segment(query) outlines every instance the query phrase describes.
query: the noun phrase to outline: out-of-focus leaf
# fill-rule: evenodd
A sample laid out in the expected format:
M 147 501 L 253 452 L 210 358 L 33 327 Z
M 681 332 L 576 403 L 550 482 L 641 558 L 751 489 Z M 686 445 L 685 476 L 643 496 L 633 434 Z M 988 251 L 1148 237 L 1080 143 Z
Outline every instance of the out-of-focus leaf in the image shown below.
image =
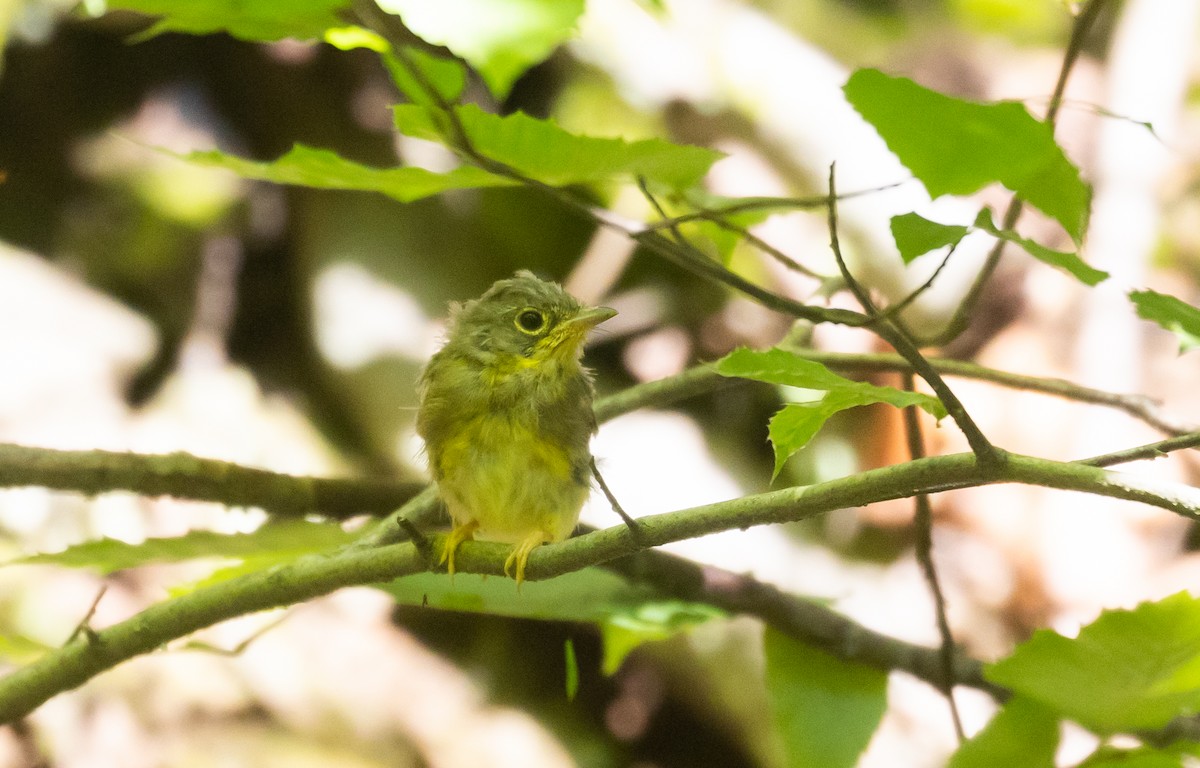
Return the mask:
M 986 678 L 1053 709 L 1064 718 L 1074 720 L 1101 734 L 1159 729 L 1178 716 L 1200 712 L 1200 601 L 1184 592 L 1154 603 L 1146 602 L 1131 610 L 1106 611 L 1095 621 L 1081 630 L 1077 638 L 1070 639 L 1048 630 L 1039 630 L 1008 657 L 986 667 Z
M 167 32 L 202 34 L 225 32 L 236 38 L 253 41 L 275 41 L 286 38 L 320 39 L 328 28 L 345 25 L 337 16 L 349 4 L 349 0 L 290 0 L 284 3 L 277 0 L 107 0 L 107 10 L 127 10 L 151 16 L 161 17 L 145 35 L 152 35 Z
M 1024 768 L 1055 768 L 1054 759 L 1059 740 L 1059 722 L 1052 711 L 1034 701 L 1017 695 L 1009 700 L 984 729 L 960 747 L 953 755 L 947 768 L 1011 768 L 1018 765 Z
M 373 168 L 347 160 L 328 150 L 297 145 L 286 154 L 272 162 L 257 162 L 216 151 L 201 151 L 179 156 L 184 160 L 201 165 L 226 168 L 246 178 L 265 180 L 277 183 L 319 188 L 377 192 L 402 202 L 409 202 L 453 189 L 504 186 L 516 183 L 472 166 L 461 166 L 445 173 L 438 173 L 415 167 Z
M 849 768 L 855 764 L 876 730 L 886 708 L 887 674 L 882 671 L 846 662 L 768 628 L 765 633 L 766 683 L 775 724 L 789 768 Z
M 410 30 L 428 42 L 444 46 L 471 64 L 498 99 L 506 97 L 516 79 L 530 67 L 548 57 L 559 45 L 572 36 L 584 8 L 584 0 L 399 0 L 378 0 L 382 10 L 399 15 Z
M 989 209 L 984 208 L 977 217 L 974 226 L 985 231 L 994 236 L 1017 245 L 1035 258 L 1049 265 L 1062 270 L 1089 286 L 1093 286 L 1109 277 L 1108 273 L 1094 268 L 1084 262 L 1076 253 L 1057 251 L 1020 236 L 1010 230 L 1001 230 L 995 225 Z
M 682 232 L 689 241 L 707 251 L 711 251 L 711 255 L 728 266 L 735 248 L 744 238 L 736 229 L 748 229 L 776 214 L 796 211 L 797 207 L 781 201 L 778 207 L 755 207 L 740 211 L 732 210 L 726 213 L 720 212 L 742 203 L 767 201 L 767 198 L 734 198 L 710 193 L 700 187 L 693 187 L 683 191 L 682 196 L 673 194 L 668 190 L 661 190 L 660 199 L 669 215 L 676 216 L 707 210 L 713 212 L 713 219 L 699 218 L 681 225 Z M 714 219 L 718 216 L 728 226 L 723 226 Z
M 619 610 L 612 611 L 600 624 L 604 643 L 602 670 L 606 675 L 614 674 L 632 651 L 646 643 L 666 640 L 694 626 L 725 615 L 721 610 L 704 604 L 666 600 L 649 602 L 638 605 L 625 605 Z
M 614 672 L 628 653 L 643 643 L 666 639 L 696 624 L 725 615 L 708 605 L 658 599 L 647 588 L 629 583 L 619 576 L 599 568 L 589 568 L 544 581 L 526 582 L 519 593 L 511 580 L 491 578 L 470 574 L 457 574 L 452 578 L 443 574 L 415 574 L 378 586 L 402 604 L 521 618 L 592 623 L 601 627 L 605 645 L 603 668 L 606 674 Z
M 1165 750 L 1158 750 L 1144 747 L 1131 750 L 1122 750 L 1103 746 L 1076 767 L 1079 768 L 1185 768 L 1192 763 L 1185 763 L 1175 744 Z
M 968 232 L 970 228 L 960 225 L 946 225 L 928 220 L 915 213 L 908 213 L 892 217 L 891 222 L 891 229 L 895 243 L 905 264 L 909 264 L 919 256 L 942 247 L 957 245 Z
M 778 475 L 787 459 L 806 445 L 832 415 L 852 407 L 877 403 L 886 403 L 899 407 L 918 406 L 940 420 L 947 414 L 939 399 L 927 395 L 850 380 L 840 376 L 819 363 L 777 348 L 765 351 L 755 351 L 743 348 L 734 351 L 716 363 L 716 371 L 722 375 L 811 390 L 824 390 L 825 394 L 818 399 L 807 402 L 788 404 L 771 419 L 769 434 L 775 453 L 774 475 Z
M 6 565 L 55 565 L 92 570 L 104 574 L 152 563 L 178 562 L 206 558 L 243 560 L 268 557 L 287 560 L 311 553 L 329 550 L 349 542 L 354 536 L 333 523 L 320 523 L 292 520 L 283 520 L 265 524 L 250 534 L 222 534 L 209 531 L 191 531 L 178 537 L 148 539 L 138 545 L 107 538 L 85 542 L 56 553 L 37 554 L 10 561 Z
M 0 658 L 13 664 L 26 664 L 37 659 L 53 648 L 38 641 L 23 635 L 11 633 L 0 633 Z
M 979 103 L 956 99 L 923 87 L 906 78 L 892 77 L 873 69 L 860 69 L 852 75 L 843 90 L 850 103 L 876 130 L 899 159 L 925 186 L 931 196 L 971 194 L 997 181 L 1060 223 L 1077 244 L 1086 230 L 1091 190 L 1054 140 L 1052 126 L 1036 119 L 1018 102 Z
M 1135 306 L 1139 317 L 1150 321 L 1175 334 L 1179 340 L 1181 353 L 1200 347 L 1200 310 L 1193 306 L 1175 297 L 1150 290 L 1135 290 L 1127 294 Z
M 485 157 L 511 167 L 524 175 L 554 186 L 596 182 L 619 177 L 641 176 L 674 189 L 686 188 L 699 181 L 722 153 L 704 148 L 674 144 L 658 138 L 632 141 L 574 135 L 550 120 L 540 120 L 519 112 L 503 117 L 484 111 L 472 103 L 453 108 L 474 151 Z M 421 104 L 398 105 L 394 110 L 398 131 L 407 135 L 447 143 L 444 113 Z
M 564 644 L 565 682 L 565 690 L 567 701 L 573 701 L 578 691 L 579 681 L 579 669 L 574 644 L 571 638 L 567 638 Z
M 390 44 L 380 35 L 370 30 L 356 26 L 341 26 L 328 29 L 322 34 L 325 42 L 343 51 L 364 48 L 380 54 L 390 50 Z
M 438 609 L 547 620 L 595 622 L 622 606 L 648 599 L 648 591 L 630 584 L 619 576 L 599 568 L 589 568 L 547 580 L 526 582 L 518 593 L 513 580 L 459 573 L 452 577 L 444 574 L 424 573 L 407 576 L 378 586 L 401 604 L 432 607 Z

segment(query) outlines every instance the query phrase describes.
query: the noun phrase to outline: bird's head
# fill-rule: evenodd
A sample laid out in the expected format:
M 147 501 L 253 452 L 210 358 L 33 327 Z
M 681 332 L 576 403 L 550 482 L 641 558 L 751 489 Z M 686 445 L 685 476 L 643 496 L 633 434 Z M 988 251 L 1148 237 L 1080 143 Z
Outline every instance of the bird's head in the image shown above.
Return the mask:
M 514 277 L 497 281 L 480 298 L 465 303 L 453 311 L 449 339 L 451 345 L 465 344 L 475 350 L 503 358 L 520 358 L 534 363 L 554 359 L 561 361 L 578 360 L 582 352 L 582 343 L 590 329 L 615 315 L 616 311 L 606 307 L 586 307 L 556 283 L 541 280 L 529 271 L 521 270 Z

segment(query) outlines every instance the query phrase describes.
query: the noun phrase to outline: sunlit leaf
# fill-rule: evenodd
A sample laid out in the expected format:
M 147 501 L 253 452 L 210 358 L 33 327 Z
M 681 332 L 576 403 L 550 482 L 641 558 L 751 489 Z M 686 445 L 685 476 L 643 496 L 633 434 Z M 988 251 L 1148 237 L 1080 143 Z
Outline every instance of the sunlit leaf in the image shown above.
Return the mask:
M 472 103 L 455 108 L 455 113 L 475 152 L 544 183 L 557 186 L 604 181 L 612 178 L 641 176 L 672 188 L 688 187 L 699 181 L 721 154 L 705 148 L 675 144 L 656 138 L 633 141 L 575 135 L 564 130 L 551 120 L 541 120 L 518 112 L 504 117 L 484 111 Z M 436 109 L 414 104 L 395 107 L 396 126 L 402 134 L 447 143 L 445 115 Z
M 320 523 L 292 520 L 283 520 L 265 524 L 254 532 L 242 534 L 225 534 L 199 530 L 176 537 L 148 539 L 136 545 L 109 538 L 85 542 L 56 553 L 37 554 L 10 561 L 5 565 L 54 565 L 91 570 L 103 574 L 152 563 L 178 562 L 208 558 L 240 560 L 268 556 L 290 559 L 306 554 L 332 549 L 349 542 L 354 537 L 335 523 Z
M 466 68 L 456 60 L 434 56 L 414 47 L 406 47 L 400 53 L 394 52 L 389 42 L 375 32 L 356 26 L 332 28 L 324 33 L 324 41 L 342 50 L 364 48 L 373 51 L 381 56 L 397 88 L 414 103 L 437 105 L 439 99 L 445 102 L 454 102 L 461 95 L 466 83 Z
M 459 98 L 465 87 L 467 76 L 465 67 L 458 60 L 437 57 L 415 48 L 407 48 L 403 53 L 419 75 L 420 80 L 399 57 L 389 52 L 383 58 L 394 83 L 413 103 L 432 106 L 437 104 L 439 99 L 446 103 L 453 103 Z M 431 87 L 436 94 L 436 98 L 428 91 Z
M 0 632 L 0 658 L 12 664 L 25 664 L 35 660 L 54 648 L 24 635 L 8 632 Z
M 782 744 L 786 765 L 795 768 L 849 768 L 855 765 L 878 726 L 887 705 L 887 674 L 882 671 L 843 661 L 825 652 L 803 644 L 769 627 L 765 633 L 766 681 L 774 722 Z
M 1064 718 L 1074 720 L 1101 734 L 1159 729 L 1175 717 L 1200 712 L 1200 601 L 1184 592 L 1154 603 L 1146 602 L 1131 610 L 1108 611 L 1080 631 L 1074 640 L 1048 630 L 1039 630 L 1009 656 L 985 668 L 986 678 L 1053 709 Z
M 942 247 L 957 245 L 968 232 L 969 227 L 958 225 L 946 225 L 928 220 L 915 213 L 909 213 L 892 217 L 891 222 L 891 231 L 904 264 L 909 264 L 919 256 Z
M 461 166 L 445 173 L 438 173 L 415 167 L 375 168 L 350 161 L 329 150 L 297 145 L 286 154 L 272 162 L 258 162 L 216 151 L 201 151 L 179 156 L 187 161 L 207 166 L 226 168 L 246 178 L 317 188 L 379 192 L 403 203 L 438 194 L 446 190 L 513 185 L 512 181 L 489 173 L 473 166 Z
M 906 78 L 892 77 L 874 69 L 856 70 L 844 87 L 845 96 L 860 114 L 873 125 L 898 159 L 923 183 L 931 196 L 971 194 L 997 181 L 1057 221 L 1078 244 L 1086 230 L 1091 190 L 1054 140 L 1052 126 L 1036 119 L 1018 102 L 979 103 L 953 98 L 923 87 Z
M 738 349 L 716 363 L 716 371 L 722 375 L 811 390 L 825 390 L 825 395 L 812 401 L 788 404 L 771 419 L 769 434 L 775 453 L 774 475 L 778 475 L 787 459 L 806 445 L 832 415 L 849 408 L 877 403 L 887 403 L 897 407 L 918 406 L 940 420 L 947 414 L 939 399 L 928 395 L 846 379 L 817 362 L 778 348 L 765 351 Z
M 1052 711 L 1034 701 L 1017 695 L 1009 700 L 984 729 L 960 747 L 951 758 L 947 768 L 1011 768 L 1016 765 L 1025 768 L 1054 768 L 1060 733 L 1060 724 Z
M 572 36 L 584 8 L 584 0 L 408 0 L 379 0 L 379 6 L 386 11 L 399 15 L 410 30 L 428 42 L 444 46 L 467 61 L 475 68 L 494 95 L 500 99 L 506 97 L 516 79 L 531 66 L 547 58 L 559 45 Z
M 1200 310 L 1193 306 L 1175 297 L 1150 290 L 1136 290 L 1129 293 L 1129 298 L 1133 302 L 1140 317 L 1150 321 L 1175 334 L 1179 341 L 1181 353 L 1200 347 Z
M 107 10 L 128 10 L 160 18 L 146 34 L 152 35 L 167 32 L 198 34 L 225 32 L 239 39 L 255 41 L 275 41 L 286 38 L 320 39 L 327 29 L 344 25 L 337 14 L 349 5 L 349 0 L 290 0 L 284 3 L 277 0 L 107 0 Z
M 974 226 L 995 236 L 1019 246 L 1036 259 L 1066 272 L 1087 285 L 1093 286 L 1109 277 L 1108 273 L 1094 268 L 1084 262 L 1076 253 L 1053 250 L 1021 236 L 1010 230 L 1001 230 L 995 225 L 989 209 L 984 208 L 977 217 Z

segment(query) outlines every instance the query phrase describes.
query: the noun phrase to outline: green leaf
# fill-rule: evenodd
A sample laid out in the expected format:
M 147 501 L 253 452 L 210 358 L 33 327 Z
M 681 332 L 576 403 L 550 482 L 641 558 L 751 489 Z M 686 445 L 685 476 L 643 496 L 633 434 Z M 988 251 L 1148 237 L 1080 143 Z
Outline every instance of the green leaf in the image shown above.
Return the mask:
M 899 407 L 914 405 L 924 408 L 940 418 L 945 414 L 939 401 L 926 395 L 864 384 L 861 389 L 855 388 L 830 390 L 817 400 L 797 403 L 789 403 L 773 416 L 769 423 L 769 436 L 774 452 L 774 466 L 772 478 L 777 477 L 790 457 L 807 445 L 829 418 L 842 411 L 854 407 L 886 402 Z
M 891 222 L 891 231 L 904 264 L 909 264 L 919 256 L 942 247 L 957 245 L 969 230 L 967 226 L 942 224 L 928 220 L 915 213 L 909 213 L 892 217 Z
M 946 768 L 1011 768 L 1016 765 L 1025 768 L 1055 768 L 1054 759 L 1060 736 L 1058 720 L 1050 710 L 1027 698 L 1016 696 L 1009 700 L 984 728 L 955 752 Z
M 349 0 L 290 0 L 284 3 L 277 0 L 107 0 L 106 10 L 127 10 L 151 16 L 162 17 L 142 36 L 150 36 L 168 32 L 199 34 L 225 32 L 236 38 L 253 41 L 275 41 L 286 38 L 307 39 L 321 38 L 327 29 L 344 25 L 337 15 L 349 4 Z
M 574 644 L 572 638 L 567 638 L 564 644 L 565 682 L 565 690 L 567 701 L 574 701 L 578 691 L 579 681 L 579 669 Z
M 634 604 L 650 597 L 649 590 L 632 585 L 616 574 L 597 568 L 589 568 L 548 580 L 524 583 L 519 593 L 511 580 L 459 573 L 452 578 L 444 574 L 424 573 L 408 576 L 377 586 L 392 596 L 398 603 L 447 610 L 546 620 L 594 622 L 604 619 L 608 614 L 627 604 Z
M 404 53 L 423 77 L 424 83 L 418 81 L 408 67 L 395 55 L 388 53 L 383 58 L 394 83 L 413 103 L 435 107 L 437 100 L 427 91 L 426 84 L 433 88 L 441 100 L 447 103 L 455 102 L 461 95 L 466 85 L 467 75 L 465 67 L 457 60 L 437 57 L 415 48 L 407 48 Z
M 11 633 L 0 633 L 0 658 L 12 664 L 27 664 L 41 657 L 46 653 L 55 649 L 39 641 L 21 634 Z
M 746 210 L 722 213 L 723 209 L 753 201 L 763 201 L 767 198 L 755 197 L 737 198 L 713 194 L 698 186 L 686 189 L 680 194 L 661 188 L 651 188 L 669 216 L 678 216 L 708 210 L 725 223 L 741 229 L 748 229 L 776 214 L 796 211 L 796 207 L 783 202 L 776 207 L 758 207 Z M 708 219 L 697 219 L 681 224 L 680 228 L 686 238 L 716 259 L 727 266 L 736 247 L 744 239 L 740 233 Z
M 1079 764 L 1078 768 L 1182 768 L 1186 765 L 1180 755 L 1174 753 L 1174 745 L 1166 750 L 1157 750 L 1145 747 L 1131 750 L 1121 750 L 1106 746 L 1102 746 L 1091 756 Z
M 1081 242 L 1087 225 L 1091 190 L 1054 140 L 1052 126 L 1036 119 L 1018 102 L 979 103 L 953 98 L 923 87 L 906 78 L 892 77 L 871 68 L 856 71 L 842 89 L 850 103 L 876 130 L 899 159 L 923 183 L 931 196 L 971 194 L 997 181 L 1060 223 L 1076 243 Z
M 658 600 L 635 605 L 626 605 L 609 613 L 600 624 L 604 645 L 602 672 L 607 675 L 615 674 L 629 653 L 644 644 L 667 640 L 697 625 L 725 615 L 722 611 L 709 605 L 671 600 Z
M 474 67 L 498 100 L 506 97 L 517 78 L 533 65 L 542 61 L 574 33 L 577 22 L 584 10 L 585 0 L 411 0 L 379 0 L 379 6 L 384 10 L 401 16 L 407 28 L 428 42 L 445 46 Z
M 1127 294 L 1135 306 L 1139 317 L 1150 321 L 1175 334 L 1179 340 L 1181 353 L 1200 347 L 1200 310 L 1193 306 L 1175 297 L 1150 290 L 1135 290 Z
M 520 618 L 591 623 L 600 626 L 605 643 L 603 667 L 605 674 L 613 674 L 630 651 L 645 643 L 667 639 L 699 623 L 723 616 L 723 612 L 704 604 L 658 599 L 652 591 L 600 568 L 590 568 L 544 581 L 526 582 L 519 593 L 512 581 L 458 573 L 452 578 L 444 574 L 415 574 L 378 586 L 401 604 Z
M 504 117 L 486 112 L 472 104 L 455 107 L 455 113 L 474 150 L 485 157 L 511 167 L 524 175 L 554 186 L 597 182 L 619 177 L 641 176 L 674 189 L 689 187 L 699 181 L 722 154 L 705 148 L 673 144 L 658 138 L 631 141 L 575 135 L 564 130 L 551 120 L 540 120 L 518 112 Z M 439 110 L 415 104 L 394 107 L 397 128 L 403 134 L 449 144 L 445 127 L 446 115 Z
M 403 48 L 403 58 L 396 54 L 386 39 L 374 32 L 357 26 L 331 28 L 324 33 L 325 42 L 341 50 L 364 48 L 380 54 L 396 86 L 414 103 L 433 105 L 438 103 L 426 86 L 431 87 L 444 102 L 452 102 L 458 99 L 464 89 L 466 81 L 466 71 L 464 66 L 456 60 L 434 56 L 414 47 Z M 410 62 L 424 82 L 415 77 L 404 59 Z
M 178 537 L 148 539 L 136 545 L 109 538 L 89 541 L 52 554 L 37 554 L 10 561 L 5 565 L 55 565 L 92 570 L 104 574 L 152 563 L 180 562 L 190 560 L 211 558 L 244 560 L 270 556 L 274 558 L 293 559 L 302 555 L 328 550 L 346 544 L 355 537 L 334 523 L 318 523 L 294 520 L 268 522 L 252 533 L 240 534 L 223 534 L 196 529 Z
M 787 459 L 806 445 L 832 415 L 849 408 L 877 403 L 887 403 L 897 407 L 918 406 L 940 420 L 947 415 L 944 406 L 937 398 L 928 395 L 854 381 L 840 376 L 819 363 L 778 348 L 765 351 L 755 351 L 743 348 L 734 351 L 716 363 L 716 371 L 722 375 L 811 390 L 823 390 L 827 393 L 814 401 L 788 404 L 771 419 L 768 432 L 775 452 L 774 476 L 778 475 Z
M 765 632 L 766 683 L 776 730 L 781 738 L 786 765 L 793 768 L 849 768 L 855 764 L 875 731 L 886 708 L 887 674 L 882 671 L 846 662 L 769 628 Z
M 723 376 L 744 378 L 772 384 L 818 390 L 829 390 L 862 386 L 862 382 L 857 382 L 838 375 L 822 364 L 779 348 L 762 351 L 739 348 L 730 353 L 715 364 L 717 372 Z
M 1021 236 L 1010 230 L 1001 230 L 994 224 L 989 208 L 984 208 L 977 217 L 974 226 L 985 231 L 994 236 L 1017 245 L 1035 258 L 1049 265 L 1065 271 L 1087 285 L 1093 286 L 1109 277 L 1108 273 L 1094 268 L 1085 263 L 1076 253 L 1053 250 Z
M 225 168 L 243 177 L 287 184 L 319 188 L 379 192 L 403 203 L 441 193 L 445 190 L 512 185 L 516 183 L 472 166 L 461 166 L 446 173 L 437 173 L 416 167 L 374 168 L 347 160 L 331 151 L 298 144 L 285 155 L 272 162 L 257 162 L 215 151 L 201 151 L 178 156 L 182 159 L 201 165 Z
M 985 668 L 987 679 L 1039 702 L 1101 734 L 1159 729 L 1175 717 L 1200 711 L 1200 602 L 1184 592 L 1155 603 L 1144 603 L 1131 610 L 1107 611 L 1072 640 L 1048 630 L 1039 630 L 1010 656 Z

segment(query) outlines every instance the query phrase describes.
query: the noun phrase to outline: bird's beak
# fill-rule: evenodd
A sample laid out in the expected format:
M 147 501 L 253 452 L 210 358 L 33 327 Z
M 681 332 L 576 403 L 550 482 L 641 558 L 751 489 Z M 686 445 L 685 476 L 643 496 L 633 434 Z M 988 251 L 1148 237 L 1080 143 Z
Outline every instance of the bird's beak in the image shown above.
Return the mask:
M 581 335 L 590 329 L 618 314 L 616 310 L 606 307 L 584 308 L 567 322 L 572 331 Z

